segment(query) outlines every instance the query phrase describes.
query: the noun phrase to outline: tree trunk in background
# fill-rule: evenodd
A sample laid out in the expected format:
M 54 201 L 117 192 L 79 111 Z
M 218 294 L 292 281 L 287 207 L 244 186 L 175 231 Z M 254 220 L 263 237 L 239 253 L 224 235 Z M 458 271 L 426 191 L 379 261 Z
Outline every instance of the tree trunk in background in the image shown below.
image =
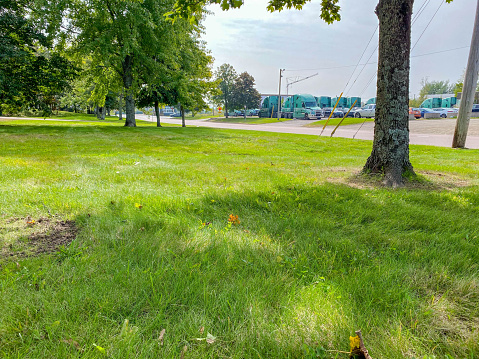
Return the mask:
M 182 127 L 186 127 L 185 120 L 185 112 L 183 106 L 184 105 L 180 105 L 180 108 L 182 120 Z
M 123 84 L 126 92 L 125 97 L 126 116 L 125 127 L 136 127 L 135 114 L 135 104 L 133 94 L 133 90 L 132 86 L 133 80 L 132 66 L 133 60 L 131 55 L 127 55 L 123 61 L 122 68 L 123 66 Z
M 409 159 L 409 130 L 408 109 L 409 87 L 411 18 L 414 0 L 380 0 L 376 8 L 376 13 L 379 19 L 379 48 L 376 109 L 373 147 L 372 152 L 364 167 L 363 172 L 381 173 L 385 175 L 385 184 L 394 187 L 401 186 L 403 182 L 403 175 L 408 173 L 415 174 Z
M 225 99 L 224 108 L 225 117 L 228 118 L 228 109 L 227 102 Z
M 162 127 L 160 121 L 159 105 L 158 101 L 155 101 L 154 104 L 155 111 L 157 123 L 157 127 Z
M 105 106 L 104 108 L 103 106 L 101 109 L 101 119 L 104 120 L 105 120 L 106 110 Z
M 476 6 L 476 14 L 469 56 L 465 76 L 462 93 L 461 101 L 454 134 L 452 146 L 454 148 L 464 148 L 466 141 L 470 119 L 472 114 L 472 107 L 474 103 L 475 93 L 477 85 L 479 66 L 479 0 Z
M 123 93 L 120 93 L 119 98 L 119 120 L 122 120 L 123 119 L 122 106 L 123 97 Z

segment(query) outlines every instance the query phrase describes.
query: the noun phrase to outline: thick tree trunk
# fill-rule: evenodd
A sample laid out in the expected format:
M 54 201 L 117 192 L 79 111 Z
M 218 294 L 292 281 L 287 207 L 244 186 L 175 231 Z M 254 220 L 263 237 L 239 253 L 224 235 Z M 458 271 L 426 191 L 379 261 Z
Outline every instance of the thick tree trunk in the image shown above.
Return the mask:
M 186 127 L 185 120 L 185 113 L 183 105 L 180 105 L 180 108 L 182 120 L 182 127 Z
M 154 104 L 155 111 L 157 123 L 157 127 L 162 127 L 160 122 L 160 118 L 159 105 L 158 101 L 155 101 Z
M 225 100 L 224 109 L 225 117 L 228 118 L 228 108 L 227 103 Z
M 374 140 L 372 152 L 364 167 L 363 172 L 381 173 L 385 175 L 385 185 L 396 187 L 403 185 L 403 175 L 408 173 L 415 174 L 409 159 L 409 130 L 408 109 L 409 87 L 411 19 L 413 4 L 414 0 L 380 0 L 376 8 L 376 13 L 379 19 L 379 50 L 377 88 L 377 96 L 375 114 Z
M 120 93 L 119 98 L 119 120 L 123 120 L 122 108 L 123 94 L 124 93 Z
M 125 108 L 126 116 L 125 127 L 136 127 L 135 114 L 135 104 L 133 94 L 133 87 L 132 89 L 133 79 L 132 65 L 133 61 L 131 55 L 127 55 L 123 61 L 122 68 L 123 66 L 123 84 L 126 92 L 125 97 Z

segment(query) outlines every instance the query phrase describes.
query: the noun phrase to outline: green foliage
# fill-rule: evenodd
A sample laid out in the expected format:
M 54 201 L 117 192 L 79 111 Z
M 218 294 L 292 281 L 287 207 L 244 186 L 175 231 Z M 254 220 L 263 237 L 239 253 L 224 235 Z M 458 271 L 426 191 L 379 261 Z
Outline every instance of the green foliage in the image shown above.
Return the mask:
M 50 49 L 51 44 L 43 34 L 41 29 L 28 14 L 27 1 L 18 1 L 2 0 L 0 9 L 0 99 L 4 110 L 17 112 L 24 108 L 31 107 L 48 111 L 57 103 L 56 98 L 69 87 L 69 82 L 76 76 L 77 68 L 60 53 Z
M 244 109 L 259 108 L 261 103 L 261 95 L 255 88 L 255 82 L 254 77 L 247 73 L 248 72 L 243 72 L 236 78 L 233 86 L 232 93 L 232 108 L 239 109 Z
M 223 10 L 227 10 L 231 8 L 240 8 L 243 4 L 243 0 L 203 0 L 199 1 L 191 0 L 177 0 L 175 4 L 175 11 L 168 14 L 179 17 L 188 18 L 195 22 L 197 14 L 202 12 L 203 7 L 208 4 L 219 4 Z M 341 7 L 338 4 L 339 0 L 321 0 L 321 12 L 320 16 L 326 23 L 330 24 L 341 19 L 339 12 Z M 293 8 L 301 10 L 305 3 L 312 1 L 310 0 L 270 0 L 267 7 L 268 11 L 280 11 L 286 8 L 289 9 Z
M 124 88 L 127 111 L 127 125 L 135 126 L 135 119 L 130 117 L 134 108 L 134 101 L 139 89 L 146 85 L 151 94 L 155 91 L 154 87 L 162 84 L 168 92 L 178 94 L 185 103 L 191 100 L 187 94 L 195 94 L 202 90 L 196 99 L 191 101 L 202 107 L 202 103 L 197 99 L 206 94 L 202 86 L 208 77 L 207 69 L 212 58 L 205 51 L 198 38 L 200 27 L 181 19 L 173 23 L 168 21 L 164 15 L 173 9 L 173 0 L 168 1 L 152 0 L 143 1 L 129 0 L 96 0 L 87 2 L 64 0 L 44 0 L 36 15 L 45 17 L 58 38 L 65 38 L 60 43 L 78 56 L 91 59 L 89 76 L 94 84 L 90 100 L 101 107 L 107 94 L 111 91 L 118 93 Z M 58 18 L 58 13 L 62 13 L 62 19 Z M 142 100 L 146 98 L 142 93 Z
M 215 73 L 215 77 L 218 82 L 219 80 L 219 90 L 222 92 L 213 97 L 217 104 L 222 104 L 224 107 L 224 112 L 227 113 L 231 105 L 234 101 L 234 87 L 238 76 L 235 70 L 232 65 L 225 63 L 218 67 Z
M 453 93 L 455 86 L 454 84 L 450 84 L 448 80 L 444 81 L 433 81 L 429 82 L 425 79 L 421 80 L 422 87 L 419 94 L 420 98 L 424 98 L 427 96 L 425 95 L 440 94 L 446 94 Z

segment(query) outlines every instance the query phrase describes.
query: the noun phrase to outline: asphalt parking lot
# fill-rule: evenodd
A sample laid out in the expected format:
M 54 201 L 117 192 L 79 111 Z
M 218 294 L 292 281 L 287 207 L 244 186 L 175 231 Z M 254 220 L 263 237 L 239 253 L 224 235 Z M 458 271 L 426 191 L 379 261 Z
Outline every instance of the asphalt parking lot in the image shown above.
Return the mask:
M 443 119 L 411 120 L 409 122 L 411 144 L 438 146 L 443 147 L 451 147 L 456 122 L 455 118 Z M 312 121 L 304 120 L 295 120 L 266 124 L 254 124 L 224 123 L 205 120 L 187 120 L 186 125 L 191 126 L 263 131 L 271 132 L 316 135 L 320 135 L 322 127 L 305 127 Z M 374 135 L 374 122 L 367 122 L 360 124 L 342 126 L 338 128 L 334 135 L 336 137 L 353 138 L 367 140 L 372 140 Z M 466 144 L 467 148 L 479 149 L 479 119 L 471 119 L 470 122 Z M 181 118 L 162 117 L 160 120 L 166 123 L 181 123 Z M 322 136 L 330 136 L 334 127 L 328 126 L 322 134 Z M 148 120 L 146 115 L 137 115 L 138 119 Z M 149 121 L 157 121 L 152 116 Z

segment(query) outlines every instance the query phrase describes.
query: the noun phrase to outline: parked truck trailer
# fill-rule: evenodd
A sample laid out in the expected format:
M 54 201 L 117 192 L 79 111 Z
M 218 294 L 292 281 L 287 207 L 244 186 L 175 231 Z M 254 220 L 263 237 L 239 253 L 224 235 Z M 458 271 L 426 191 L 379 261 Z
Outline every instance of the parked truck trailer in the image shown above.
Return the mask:
M 317 102 L 315 97 L 309 94 L 295 94 L 285 100 L 282 106 L 282 112 L 281 117 L 285 118 L 296 119 L 302 119 L 311 120 L 320 119 L 323 117 L 323 113 L 322 108 L 318 107 Z

